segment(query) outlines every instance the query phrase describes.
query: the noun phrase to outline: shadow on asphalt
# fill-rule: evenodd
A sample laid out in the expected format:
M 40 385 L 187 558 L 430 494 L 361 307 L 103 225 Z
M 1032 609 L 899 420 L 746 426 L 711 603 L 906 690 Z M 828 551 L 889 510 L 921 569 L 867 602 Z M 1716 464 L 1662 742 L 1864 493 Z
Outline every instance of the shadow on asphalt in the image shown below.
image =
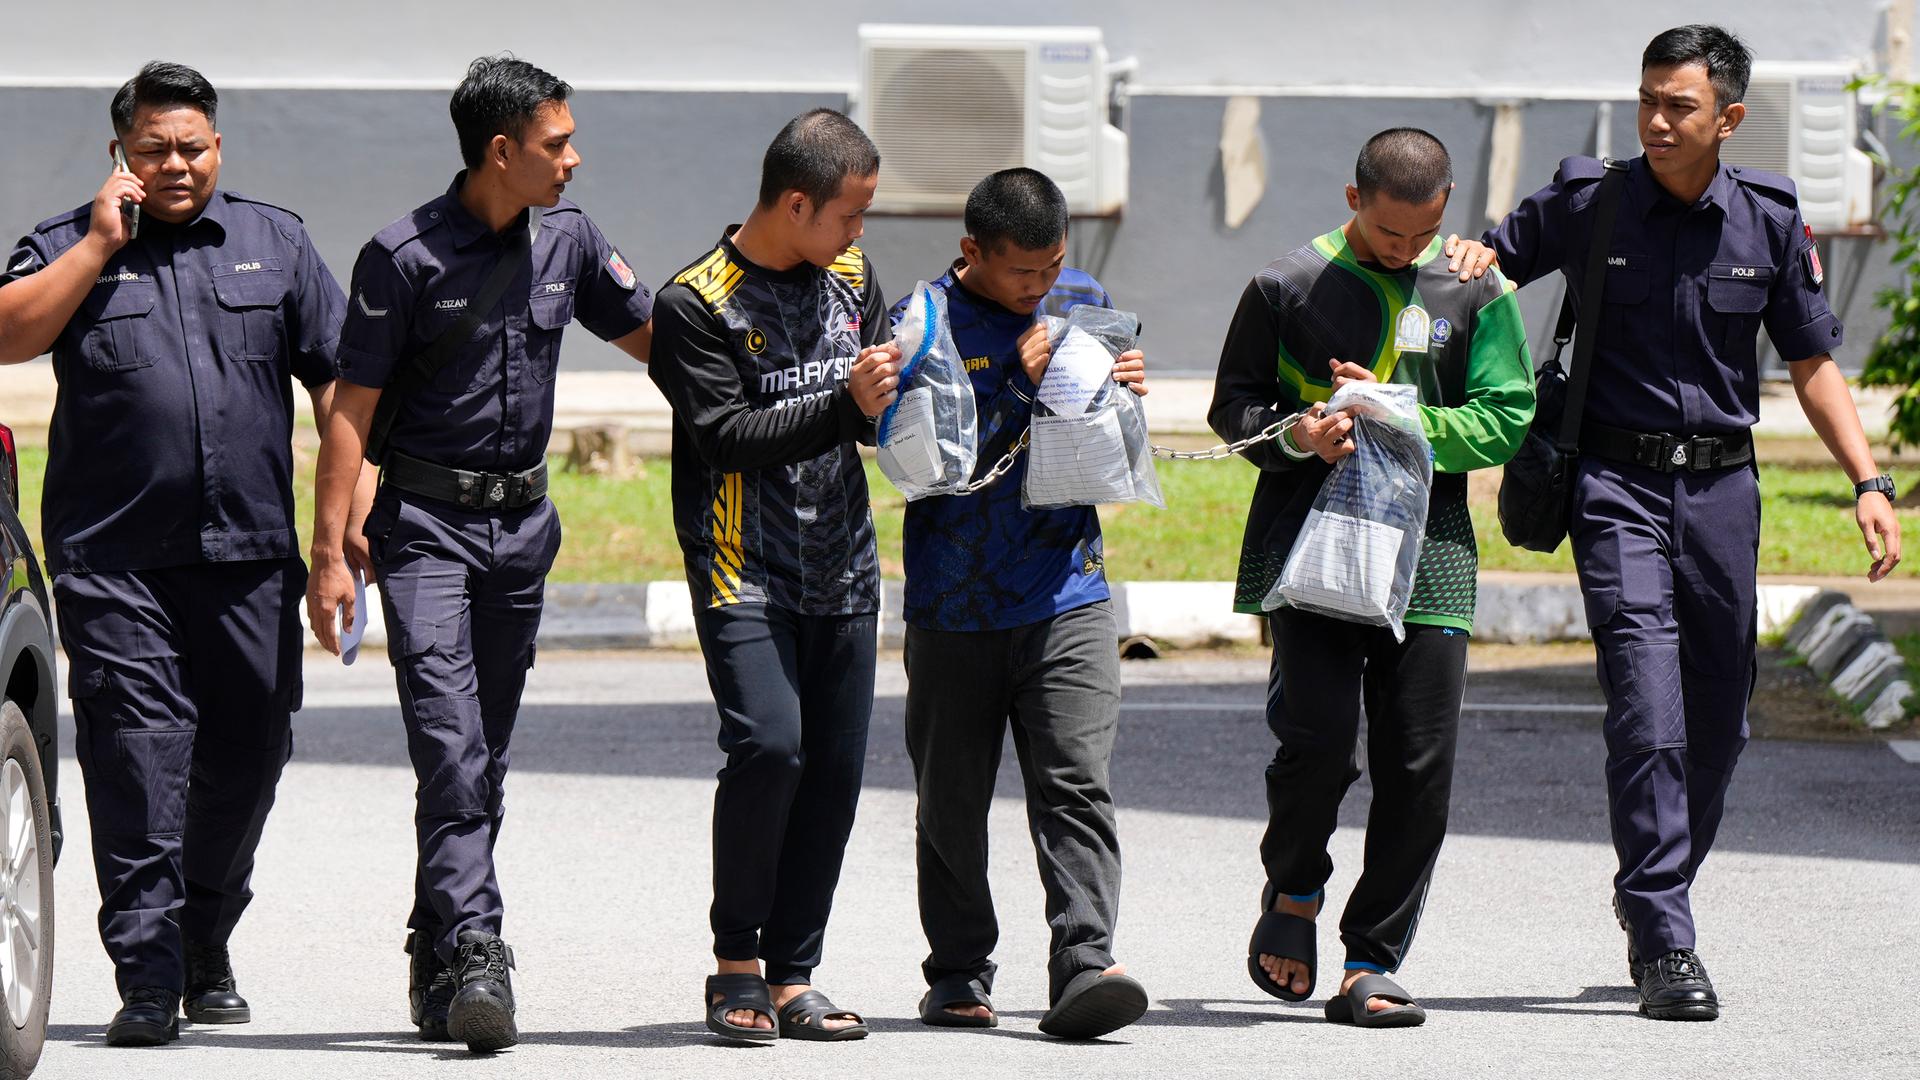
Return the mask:
M 216 1040 L 251 1049 L 391 1053 L 410 1053 L 439 1060 L 460 1060 L 476 1057 L 457 1044 L 420 1042 L 410 1030 L 268 1034 L 243 1029 L 182 1025 L 182 1041 L 146 1051 L 162 1053 Z M 1269 1000 L 1175 998 L 1160 1000 L 1134 1026 L 1144 1028 L 1247 1028 L 1276 1024 L 1326 1024 L 1318 1001 L 1288 1007 Z M 1572 997 L 1533 996 L 1420 998 L 1420 1004 L 1438 1010 L 1603 1016 L 1636 1019 L 1634 991 L 1624 987 L 1588 987 Z M 618 1049 L 677 1049 L 697 1044 L 750 1052 L 759 1048 L 717 1039 L 697 1022 L 676 1022 L 602 1031 L 521 1031 L 521 1044 Z M 914 1017 L 867 1017 L 868 1024 L 877 1035 L 913 1033 L 961 1038 L 997 1038 L 1046 1042 L 1061 1041 L 1032 1030 L 1004 1028 L 982 1029 L 929 1028 Z M 80 1045 L 105 1045 L 102 1025 L 55 1024 L 48 1027 L 48 1042 Z M 1106 1038 L 1078 1041 L 1090 1046 L 1120 1046 L 1129 1042 L 1125 1029 Z M 1008 1010 L 1002 1016 L 1039 1019 L 1041 1010 Z
M 1914 770 L 1877 743 L 1833 743 L 1769 740 L 1750 743 L 1731 793 L 1720 849 L 1904 862 L 1920 862 L 1920 815 L 1903 812 L 1914 797 Z M 1129 686 L 1112 775 L 1120 810 L 1148 810 L 1260 821 L 1266 816 L 1264 769 L 1276 746 L 1255 699 L 1261 688 L 1240 683 L 1148 684 Z M 1450 823 L 1452 834 L 1609 844 L 1603 777 L 1604 750 L 1596 715 L 1480 711 L 1463 716 Z M 677 703 L 654 705 L 536 705 L 523 708 L 513 743 L 514 770 L 710 780 L 721 763 L 709 704 Z M 395 707 L 322 707 L 303 710 L 295 719 L 295 762 L 405 767 L 407 749 Z M 875 789 L 912 790 L 912 775 L 903 740 L 903 698 L 878 698 L 868 746 L 866 784 Z M 1476 703 L 1568 701 L 1568 676 L 1590 668 L 1557 666 L 1471 675 L 1466 696 Z M 1363 827 L 1370 798 L 1365 778 L 1342 804 L 1341 825 Z M 1014 753 L 1006 752 L 997 790 L 1008 796 L 1021 792 Z

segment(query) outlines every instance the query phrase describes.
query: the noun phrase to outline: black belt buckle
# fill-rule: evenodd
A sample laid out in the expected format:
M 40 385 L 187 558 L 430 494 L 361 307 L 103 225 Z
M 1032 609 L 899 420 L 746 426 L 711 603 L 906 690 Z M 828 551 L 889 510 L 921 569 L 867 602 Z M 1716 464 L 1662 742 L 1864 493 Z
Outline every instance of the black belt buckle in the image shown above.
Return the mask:
M 496 508 L 505 505 L 513 478 L 504 474 L 477 473 L 458 470 L 459 504 L 466 507 L 484 509 Z
M 1699 471 L 1709 470 L 1716 467 L 1721 456 L 1721 442 L 1714 436 L 1679 437 L 1665 433 L 1637 435 L 1634 456 L 1637 463 L 1665 472 L 1682 470 Z
M 458 471 L 460 493 L 458 501 L 461 506 L 480 509 L 517 508 L 530 503 L 533 487 L 533 472 L 516 474 L 476 473 Z

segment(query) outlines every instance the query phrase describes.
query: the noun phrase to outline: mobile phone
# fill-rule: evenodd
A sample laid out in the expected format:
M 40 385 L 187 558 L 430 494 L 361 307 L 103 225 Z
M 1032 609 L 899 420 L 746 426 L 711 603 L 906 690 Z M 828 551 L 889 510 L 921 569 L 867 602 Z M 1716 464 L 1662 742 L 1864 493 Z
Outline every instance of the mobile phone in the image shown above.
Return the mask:
M 140 206 L 129 197 L 123 197 L 121 201 L 121 211 L 128 224 L 128 238 L 137 238 L 139 230 L 141 215 Z M 114 151 L 115 164 L 119 171 L 131 174 L 122 146 L 116 144 Z

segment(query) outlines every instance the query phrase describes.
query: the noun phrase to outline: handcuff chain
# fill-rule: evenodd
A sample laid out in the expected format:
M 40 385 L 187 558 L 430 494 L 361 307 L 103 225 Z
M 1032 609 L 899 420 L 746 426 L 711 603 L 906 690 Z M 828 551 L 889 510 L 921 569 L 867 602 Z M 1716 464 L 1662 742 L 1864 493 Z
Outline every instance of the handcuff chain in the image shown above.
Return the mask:
M 955 496 L 964 496 L 971 495 L 991 485 L 1011 470 L 1018 457 L 1028 446 L 1030 438 L 1030 430 L 1023 432 L 1019 439 L 994 465 L 985 475 L 950 493 Z
M 1294 427 L 1307 415 L 1303 412 L 1296 412 L 1277 421 L 1250 437 L 1232 443 L 1217 445 L 1204 451 L 1181 451 L 1158 445 L 1151 446 L 1152 453 L 1157 457 L 1173 460 L 1219 460 L 1228 458 L 1260 443 L 1276 439 Z

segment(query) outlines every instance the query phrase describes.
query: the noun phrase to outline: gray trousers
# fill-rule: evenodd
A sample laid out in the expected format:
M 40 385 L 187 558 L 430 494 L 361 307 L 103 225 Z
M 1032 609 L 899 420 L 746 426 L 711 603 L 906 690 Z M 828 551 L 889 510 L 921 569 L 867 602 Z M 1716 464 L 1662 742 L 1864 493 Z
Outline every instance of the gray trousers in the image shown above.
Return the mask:
M 905 736 L 916 776 L 918 889 L 921 920 L 931 951 L 922 969 L 929 984 L 954 974 L 980 978 L 991 987 L 998 928 L 989 887 L 987 819 L 1009 724 L 1025 784 L 1029 820 L 1051 929 L 1050 1001 L 1082 970 L 1109 968 L 1122 872 L 1108 771 L 1118 723 L 1120 676 L 1116 629 L 1110 603 L 1100 602 L 1029 625 L 1001 631 L 946 632 L 907 627 L 905 658 L 909 678 Z

